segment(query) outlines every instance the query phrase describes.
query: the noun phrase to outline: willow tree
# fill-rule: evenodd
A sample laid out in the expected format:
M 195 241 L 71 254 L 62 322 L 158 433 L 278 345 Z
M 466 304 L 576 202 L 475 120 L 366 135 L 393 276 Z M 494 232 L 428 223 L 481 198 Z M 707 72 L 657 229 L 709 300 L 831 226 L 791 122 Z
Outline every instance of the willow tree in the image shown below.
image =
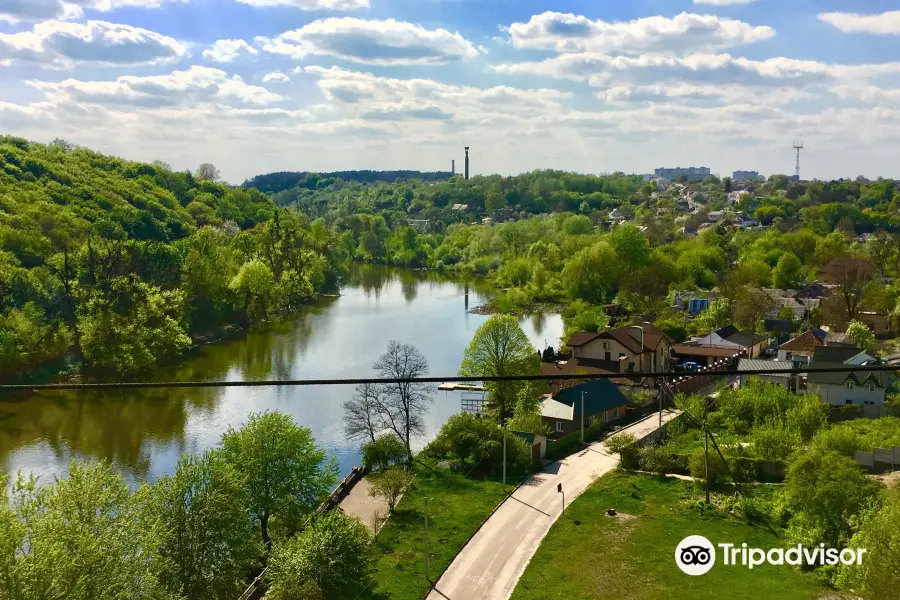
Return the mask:
M 461 377 L 483 377 L 532 376 L 540 374 L 540 358 L 536 350 L 520 327 L 516 318 L 509 315 L 494 315 L 479 328 L 466 350 L 459 372 Z M 489 395 L 491 403 L 497 406 L 500 422 L 504 423 L 508 413 L 508 407 L 514 405 L 524 387 L 528 385 L 529 381 L 501 381 L 497 382 L 485 382 L 484 386 Z

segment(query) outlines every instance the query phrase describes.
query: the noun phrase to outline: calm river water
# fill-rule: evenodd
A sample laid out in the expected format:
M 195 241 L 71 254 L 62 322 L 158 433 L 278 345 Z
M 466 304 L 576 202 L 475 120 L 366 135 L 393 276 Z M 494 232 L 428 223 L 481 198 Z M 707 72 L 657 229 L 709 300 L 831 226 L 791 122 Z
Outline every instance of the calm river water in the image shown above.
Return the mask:
M 93 392 L 48 392 L 0 403 L 0 459 L 5 473 L 32 472 L 46 483 L 56 475 L 65 475 L 72 459 L 107 459 L 131 481 L 150 480 L 173 472 L 180 454 L 201 453 L 217 445 L 223 432 L 243 424 L 251 413 L 272 409 L 292 415 L 297 422 L 311 429 L 320 446 L 339 461 L 342 476 L 359 463 L 359 449 L 343 435 L 342 404 L 353 392 L 352 386 L 301 388 L 242 388 Z M 428 358 L 431 376 L 455 375 L 465 349 L 478 327 L 488 318 L 466 311 L 465 294 L 469 288 L 469 309 L 481 305 L 491 293 L 487 287 L 450 281 L 436 274 L 365 266 L 354 269 L 338 298 L 332 298 L 267 330 L 203 348 L 195 357 L 143 376 L 154 381 L 220 380 L 231 381 L 375 376 L 370 367 L 392 339 L 415 345 Z M 522 326 L 537 349 L 549 343 L 556 348 L 563 327 L 560 315 L 533 315 L 522 319 Z M 436 392 L 426 423 L 429 434 L 418 442 L 420 448 L 460 406 L 459 392 Z

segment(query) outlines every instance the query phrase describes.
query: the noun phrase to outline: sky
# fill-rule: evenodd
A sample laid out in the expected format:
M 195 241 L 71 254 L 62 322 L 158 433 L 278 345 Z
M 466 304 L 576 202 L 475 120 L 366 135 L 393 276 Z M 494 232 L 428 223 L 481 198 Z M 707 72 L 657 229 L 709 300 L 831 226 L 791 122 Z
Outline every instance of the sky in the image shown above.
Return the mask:
M 707 166 L 720 175 L 752 169 L 765 175 L 794 172 L 794 142 L 803 141 L 802 178 L 900 177 L 900 0 L 7 0 L 0 0 L 0 132 L 44 142 L 57 138 L 132 160 L 163 160 L 177 169 L 195 169 L 201 162 L 215 163 L 225 180 L 236 184 L 257 174 L 278 171 L 326 171 L 355 169 L 447 171 L 453 158 L 461 172 L 465 146 L 470 146 L 473 174 L 513 174 L 547 168 L 593 173 L 650 173 L 657 167 Z

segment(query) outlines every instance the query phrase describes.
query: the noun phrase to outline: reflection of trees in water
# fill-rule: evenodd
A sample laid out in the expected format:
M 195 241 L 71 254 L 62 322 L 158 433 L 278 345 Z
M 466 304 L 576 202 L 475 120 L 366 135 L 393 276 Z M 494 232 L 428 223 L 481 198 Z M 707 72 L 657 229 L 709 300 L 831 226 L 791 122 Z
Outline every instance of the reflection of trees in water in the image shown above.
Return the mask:
M 531 323 L 534 331 L 536 335 L 543 335 L 547 322 L 546 315 L 541 312 L 537 312 L 530 315 Z
M 423 278 L 417 276 L 417 273 L 409 270 L 399 270 L 398 275 L 401 286 L 402 293 L 407 303 L 411 303 L 416 299 L 419 285 Z
M 9 454 L 17 449 L 43 441 L 51 447 L 55 460 L 64 460 L 73 455 L 94 457 L 112 462 L 136 477 L 145 477 L 149 471 L 152 446 L 158 444 L 177 444 L 180 451 L 183 447 L 188 406 L 203 408 L 215 404 L 219 390 L 190 388 L 107 391 L 63 391 L 41 392 L 23 400 L 0 403 L 0 460 L 5 461 Z
M 395 272 L 388 267 L 380 265 L 363 264 L 353 265 L 347 278 L 346 285 L 353 287 L 359 287 L 367 297 L 375 296 L 375 298 L 379 298 L 385 286 L 393 280 L 395 276 Z

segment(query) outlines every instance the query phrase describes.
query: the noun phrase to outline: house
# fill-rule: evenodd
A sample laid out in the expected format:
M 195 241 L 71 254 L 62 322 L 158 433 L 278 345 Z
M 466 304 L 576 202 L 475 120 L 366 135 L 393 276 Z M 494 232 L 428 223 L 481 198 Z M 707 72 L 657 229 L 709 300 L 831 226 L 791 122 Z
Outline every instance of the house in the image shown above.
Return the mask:
M 713 211 L 708 213 L 707 218 L 709 222 L 714 223 L 720 222 L 724 219 L 725 215 L 725 211 Z
M 747 358 L 758 358 L 768 347 L 768 338 L 751 332 L 742 332 L 733 325 L 729 325 L 696 340 L 691 345 L 699 346 L 711 346 L 725 348 L 733 348 L 745 354 Z
M 510 431 L 510 433 L 524 440 L 531 450 L 532 457 L 535 461 L 542 458 L 546 455 L 547 445 L 547 437 L 532 433 Z
M 827 332 L 819 328 L 813 328 L 795 337 L 781 345 L 778 349 L 778 361 L 792 361 L 801 365 L 805 365 L 809 363 L 816 348 L 825 346 L 825 340 L 827 336 Z
M 617 208 L 609 213 L 609 220 L 613 222 L 613 224 L 617 225 L 622 223 L 625 221 L 625 217 L 618 208 Z
M 890 316 L 873 312 L 860 312 L 857 318 L 871 329 L 875 333 L 876 337 L 884 338 L 891 336 L 891 327 Z
M 582 405 L 583 403 L 583 422 L 585 429 L 601 422 L 612 424 L 625 418 L 628 401 L 616 385 L 608 380 L 594 380 L 568 387 L 542 399 L 541 406 L 542 421 L 550 427 L 551 440 L 582 429 Z
M 796 290 L 769 289 L 762 290 L 774 300 L 775 307 L 767 316 L 773 319 L 778 317 L 782 310 L 786 308 L 790 310 L 795 321 L 801 321 L 807 319 L 809 312 L 809 307 L 798 298 L 800 292 Z
M 710 366 L 719 361 L 725 359 L 736 359 L 740 354 L 740 350 L 733 348 L 705 346 L 700 346 L 685 344 L 677 344 L 672 346 L 671 351 L 674 359 L 680 363 L 685 362 L 694 362 L 703 367 Z
M 840 367 L 850 365 L 859 367 L 878 362 L 858 348 L 843 347 L 826 348 L 818 347 L 815 351 L 809 368 L 818 369 L 833 369 L 828 371 L 812 372 L 807 375 L 807 392 L 819 395 L 822 401 L 833 406 L 839 406 L 847 404 L 872 405 L 883 405 L 888 381 L 888 374 L 877 371 L 839 371 Z
M 572 358 L 603 361 L 611 366 L 613 372 L 624 373 L 666 371 L 670 365 L 670 349 L 675 341 L 650 323 L 643 323 L 638 325 L 607 330 L 601 333 L 591 333 L 581 332 L 573 334 L 566 345 L 572 348 Z
M 753 378 L 770 383 L 783 386 L 792 390 L 797 390 L 796 378 L 791 372 L 794 368 L 794 364 L 790 361 L 765 360 L 755 359 L 740 359 L 738 363 L 738 372 L 748 372 L 768 370 L 778 371 L 768 374 L 746 375 L 739 375 L 739 381 L 741 387 L 745 386 L 748 380 Z

